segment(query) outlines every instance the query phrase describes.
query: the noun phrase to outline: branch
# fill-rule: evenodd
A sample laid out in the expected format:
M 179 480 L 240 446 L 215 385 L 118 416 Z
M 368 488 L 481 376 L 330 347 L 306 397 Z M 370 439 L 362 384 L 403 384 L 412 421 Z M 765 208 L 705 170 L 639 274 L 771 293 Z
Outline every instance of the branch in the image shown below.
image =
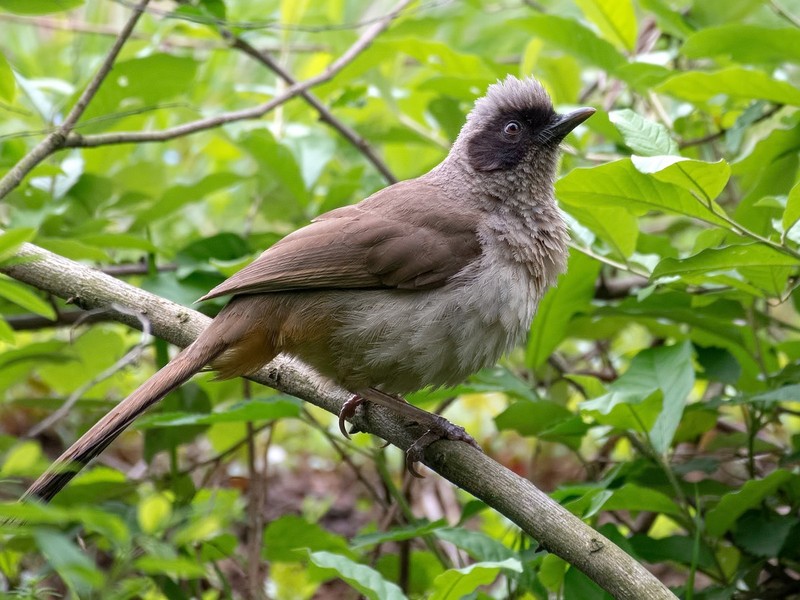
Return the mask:
M 396 183 L 397 179 L 388 167 L 374 151 L 367 141 L 354 130 L 335 117 L 331 112 L 315 95 L 308 91 L 303 91 L 299 95 L 318 112 L 321 120 L 335 129 L 369 160 L 382 175 L 389 184 Z M 225 28 L 220 28 L 220 34 L 228 41 L 232 47 L 242 51 L 270 69 L 288 84 L 293 86 L 298 81 L 265 51 L 260 51 L 240 37 L 235 35 Z
M 62 147 L 66 148 L 87 147 L 94 147 L 113 144 L 155 142 L 165 141 L 217 127 L 224 124 L 244 120 L 258 119 L 272 110 L 309 89 L 331 79 L 350 63 L 373 42 L 405 8 L 413 0 L 400 0 L 391 11 L 367 29 L 349 49 L 320 74 L 301 82 L 294 83 L 281 94 L 257 106 L 201 119 L 163 130 L 151 132 L 120 132 L 83 136 L 73 132 L 65 140 Z
M 547 550 L 577 567 L 616 598 L 622 600 L 676 600 L 675 596 L 646 569 L 609 540 L 595 531 L 525 479 L 518 476 L 468 444 L 441 440 L 426 449 L 424 463 L 450 481 L 480 499 L 515 523 Z M 0 271 L 14 278 L 69 300 L 86 309 L 109 307 L 115 303 L 134 308 L 147 317 L 156 335 L 181 347 L 188 345 L 211 321 L 206 316 L 134 287 L 88 267 L 27 243 L 22 245 L 13 264 L 0 266 Z M 284 356 L 280 356 L 252 376 L 253 380 L 310 402 L 334 414 L 338 414 L 344 402 L 352 396 L 349 392 L 324 379 L 300 363 Z M 358 430 L 373 433 L 406 451 L 422 432 L 417 424 L 378 405 L 371 405 L 354 422 Z M 116 313 L 117 320 L 136 327 L 140 320 L 130 314 Z
M 60 126 L 37 145 L 32 151 L 27 154 L 0 180 L 0 198 L 4 198 L 8 193 L 18 186 L 25 176 L 36 166 L 51 154 L 65 146 L 66 139 L 98 90 L 103 81 L 110 71 L 122 47 L 132 32 L 149 0 L 141 0 L 133 9 L 133 13 L 119 34 L 112 47 L 97 72 L 86 87 Z

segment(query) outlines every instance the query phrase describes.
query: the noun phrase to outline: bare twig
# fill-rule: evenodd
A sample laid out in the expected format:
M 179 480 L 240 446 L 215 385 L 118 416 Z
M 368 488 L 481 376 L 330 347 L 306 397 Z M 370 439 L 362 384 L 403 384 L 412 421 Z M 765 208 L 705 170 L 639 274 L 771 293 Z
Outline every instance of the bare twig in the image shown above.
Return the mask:
M 388 183 L 395 183 L 397 179 L 388 167 L 375 152 L 366 140 L 350 127 L 335 117 L 327 107 L 312 93 L 306 90 L 299 93 L 304 100 L 318 112 L 321 120 L 335 129 L 368 159 L 383 176 Z M 235 35 L 227 29 L 221 29 L 220 32 L 233 48 L 238 49 L 263 64 L 290 85 L 296 84 L 297 80 L 265 51 L 257 49 L 240 37 Z
M 94 313 L 113 311 L 135 317 L 139 321 L 142 331 L 140 342 L 112 365 L 76 389 L 59 408 L 29 430 L 25 437 L 32 438 L 44 431 L 65 417 L 81 397 L 90 389 L 99 383 L 109 378 L 129 365 L 137 361 L 149 343 L 151 331 L 149 320 L 140 312 L 117 303 L 113 303 L 107 308 L 99 308 L 83 313 L 84 317 L 89 317 Z
M 0 13 L 0 21 L 7 22 L 39 28 L 60 31 L 68 31 L 72 33 L 108 36 L 117 37 L 119 32 L 114 26 L 83 22 L 72 19 L 68 20 L 38 16 L 34 17 L 18 15 L 7 13 Z M 187 48 L 202 50 L 225 50 L 228 46 L 217 41 L 192 39 L 193 38 L 170 35 L 171 36 L 160 41 L 160 46 L 164 47 Z M 328 46 L 321 44 L 293 43 L 289 47 L 291 51 L 295 53 L 328 51 Z M 148 40 L 151 36 L 133 32 L 128 39 Z M 270 51 L 280 51 L 280 46 L 274 45 L 264 49 Z
M 59 127 L 51 133 L 19 161 L 0 181 L 0 198 L 4 198 L 10 191 L 17 187 L 22 180 L 31 170 L 48 156 L 64 146 L 67 137 L 88 106 L 111 69 L 122 47 L 129 37 L 150 0 L 141 0 L 133 10 L 133 13 L 124 26 L 103 62 Z
M 257 119 L 307 90 L 331 79 L 369 46 L 372 42 L 403 10 L 413 0 L 401 0 L 390 12 L 372 26 L 341 56 L 319 75 L 290 86 L 281 94 L 266 102 L 254 107 L 221 114 L 187 123 L 160 131 L 148 132 L 120 132 L 83 136 L 73 132 L 67 138 L 62 147 L 94 147 L 113 144 L 154 142 L 165 141 L 217 127 L 224 124 L 244 120 Z

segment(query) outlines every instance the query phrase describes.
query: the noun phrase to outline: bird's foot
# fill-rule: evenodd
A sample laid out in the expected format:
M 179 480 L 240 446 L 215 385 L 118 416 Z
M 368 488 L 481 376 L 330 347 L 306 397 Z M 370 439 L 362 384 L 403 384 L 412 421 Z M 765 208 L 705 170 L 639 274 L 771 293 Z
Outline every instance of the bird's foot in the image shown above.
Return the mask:
M 338 423 L 340 431 L 345 438 L 351 439 L 350 433 L 346 430 L 346 420 L 351 418 L 355 415 L 357 408 L 365 402 L 364 398 L 356 394 L 355 394 L 343 404 L 338 416 Z
M 464 428 L 454 424 L 438 414 L 431 414 L 430 428 L 411 445 L 406 453 L 406 466 L 409 473 L 418 478 L 424 477 L 416 470 L 416 464 L 424 459 L 424 451 L 433 443 L 441 439 L 464 442 L 481 451 L 482 450 L 478 443 L 466 432 Z

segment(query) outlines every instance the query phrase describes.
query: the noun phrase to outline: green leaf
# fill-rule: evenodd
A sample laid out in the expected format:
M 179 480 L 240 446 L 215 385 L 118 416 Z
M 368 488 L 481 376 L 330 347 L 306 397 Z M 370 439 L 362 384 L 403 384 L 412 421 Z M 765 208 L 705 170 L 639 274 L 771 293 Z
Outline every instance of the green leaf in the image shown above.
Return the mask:
M 693 256 L 683 259 L 664 258 L 656 267 L 653 273 L 654 278 L 665 276 L 694 274 L 712 271 L 722 271 L 744 267 L 752 267 L 797 266 L 800 260 L 762 244 L 754 243 L 729 246 L 722 248 L 709 248 Z
M 721 193 L 730 178 L 730 168 L 727 162 L 722 159 L 714 163 L 672 156 L 650 157 L 641 157 L 635 156 L 631 159 L 636 169 L 643 173 L 651 175 L 660 181 L 677 185 L 700 196 L 703 202 L 707 205 Z M 716 211 L 722 212 L 720 208 L 714 205 Z
M 11 280 L 7 278 L 0 278 L 0 297 L 4 298 L 25 309 L 46 318 L 55 320 L 56 315 L 53 306 L 41 298 L 29 288 L 24 285 Z
M 77 597 L 88 597 L 92 595 L 92 590 L 100 588 L 106 579 L 90 558 L 65 535 L 49 529 L 37 528 L 34 532 L 34 538 L 39 549 L 50 567 L 55 570 Z
M 136 423 L 139 428 L 170 427 L 193 425 L 207 425 L 219 423 L 250 422 L 271 420 L 288 417 L 298 417 L 300 412 L 299 402 L 291 398 L 280 397 L 260 400 L 252 400 L 209 414 L 189 414 L 181 412 L 169 412 L 145 417 Z
M 646 119 L 639 114 L 629 109 L 610 111 L 608 117 L 621 133 L 626 144 L 634 153 L 644 156 L 675 155 L 679 153 L 677 144 L 672 138 L 667 128 L 662 124 Z
M 666 495 L 653 489 L 642 487 L 631 483 L 627 483 L 614 491 L 612 495 L 603 503 L 602 508 L 607 511 L 619 510 L 636 512 L 647 511 L 673 515 L 682 515 L 681 511 L 677 504 Z
M 791 531 L 800 521 L 796 516 L 788 515 L 778 515 L 757 510 L 753 510 L 745 513 L 736 523 L 733 533 L 733 537 L 737 544 L 754 556 L 768 558 L 777 557 L 786 542 Z
M 58 12 L 64 12 L 82 5 L 84 0 L 0 0 L 0 10 L 17 14 L 28 15 L 39 15 Z
M 739 67 L 731 67 L 720 71 L 710 72 L 690 71 L 676 75 L 658 86 L 655 90 L 692 102 L 705 102 L 719 95 L 726 95 L 734 99 L 746 100 L 761 99 L 783 104 L 800 105 L 800 90 L 789 83 L 777 80 L 765 72 Z
M 680 53 L 689 58 L 726 57 L 741 63 L 759 64 L 766 63 L 782 63 L 787 61 L 800 62 L 800 30 L 794 27 L 773 28 L 749 24 L 728 24 L 699 30 L 687 38 L 685 42 L 680 48 Z
M 460 569 L 450 569 L 436 577 L 433 583 L 432 593 L 429 600 L 459 600 L 468 596 L 480 586 L 492 583 L 500 573 L 501 569 L 507 569 L 519 573 L 523 572 L 522 565 L 518 559 L 508 559 L 499 562 L 493 561 L 475 563 Z
M 788 232 L 800 219 L 800 182 L 792 187 L 787 197 L 786 207 L 782 219 L 783 232 Z
M 0 97 L 9 103 L 13 102 L 16 92 L 16 81 L 13 72 L 4 55 L 0 51 Z
M 308 192 L 305 187 L 301 171 L 294 156 L 287 146 L 278 142 L 268 130 L 262 129 L 249 132 L 240 138 L 239 145 L 248 151 L 258 165 L 258 178 L 268 186 L 277 186 L 279 190 L 287 194 L 300 206 L 304 206 L 308 200 Z M 286 207 L 284 202 L 282 208 L 284 212 Z
M 597 36 L 592 30 L 573 19 L 552 15 L 541 15 L 520 19 L 513 19 L 507 26 L 521 28 L 549 44 L 588 64 L 597 66 L 609 72 L 614 72 L 616 68 L 626 64 L 626 58 L 616 50 L 613 45 Z
M 499 430 L 512 430 L 526 436 L 534 436 L 550 428 L 556 424 L 574 418 L 573 412 L 554 402 L 545 400 L 537 401 L 523 400 L 512 404 L 495 418 L 495 422 Z
M 635 215 L 627 209 L 619 207 L 597 206 L 584 205 L 580 206 L 567 206 L 568 213 L 589 229 L 599 238 L 606 242 L 619 257 L 630 257 L 636 249 L 639 232 L 639 224 Z
M 13 255 L 22 244 L 31 240 L 35 237 L 36 230 L 32 228 L 18 228 L 7 231 L 0 232 L 0 262 Z
M 576 168 L 556 182 L 556 194 L 559 200 L 569 210 L 571 206 L 586 207 L 596 206 L 625 208 L 635 214 L 642 215 L 650 211 L 681 215 L 698 219 L 716 225 L 727 226 L 726 221 L 717 215 L 723 213 L 722 209 L 714 203 L 701 202 L 682 186 L 660 181 L 654 176 L 645 174 L 636 169 L 630 159 L 621 160 L 590 168 Z
M 164 529 L 168 524 L 172 514 L 172 502 L 166 493 L 154 493 L 140 501 L 137 508 L 137 516 L 140 528 L 147 534 L 153 534 Z
M 680 421 L 687 397 L 694 383 L 694 370 L 692 364 L 692 347 L 689 341 L 677 344 L 644 350 L 634 357 L 627 371 L 609 386 L 610 392 L 604 396 L 581 403 L 581 410 L 593 413 L 599 420 L 617 426 L 630 420 L 626 412 L 633 413 L 639 426 L 634 429 L 648 428 L 650 441 L 655 451 L 665 453 L 669 448 Z M 653 401 L 659 396 L 662 400 L 660 411 L 652 413 Z M 611 416 L 611 420 L 602 417 Z
M 440 529 L 435 532 L 436 537 L 452 544 L 468 553 L 475 561 L 501 561 L 520 558 L 517 553 L 494 538 L 480 531 L 475 531 L 459 527 Z
M 283 562 L 299 562 L 302 558 L 302 551 L 308 549 L 312 551 L 327 551 L 334 552 L 338 555 L 346 555 L 354 557 L 346 540 L 342 537 L 326 530 L 315 523 L 311 523 L 299 516 L 288 515 L 279 518 L 267 525 L 264 531 L 262 553 L 263 558 L 270 561 Z
M 629 51 L 633 51 L 636 45 L 637 33 L 637 26 L 634 8 L 631 0 L 576 0 L 576 4 L 580 7 L 586 17 L 596 25 L 605 38 L 618 48 Z
M 34 473 L 37 464 L 42 455 L 41 448 L 37 442 L 31 441 L 24 441 L 13 447 L 6 455 L 5 459 L 0 469 L 0 478 L 15 476 L 29 476 Z
M 309 558 L 314 564 L 323 569 L 334 572 L 345 582 L 371 600 L 406 600 L 406 597 L 397 585 L 386 580 L 377 571 L 366 565 L 360 564 L 345 556 L 324 551 L 309 553 Z
M 534 369 L 541 366 L 564 338 L 570 320 L 576 313 L 588 312 L 594 297 L 595 284 L 600 268 L 600 263 L 580 253 L 573 252 L 570 257 L 567 271 L 560 276 L 556 287 L 550 289 L 541 300 L 530 333 L 527 349 L 527 361 Z
M 394 527 L 387 531 L 380 531 L 357 536 L 351 540 L 351 546 L 355 548 L 405 540 L 421 537 L 447 526 L 447 522 L 444 519 L 433 522 L 425 522 L 417 524 L 412 524 L 401 527 Z
M 205 569 L 195 560 L 181 556 L 169 557 L 148 555 L 140 557 L 134 561 L 134 565 L 143 572 L 150 575 L 166 575 L 170 577 L 181 579 L 193 579 L 202 577 L 205 573 Z
M 707 512 L 705 521 L 707 530 L 711 535 L 720 536 L 729 530 L 743 513 L 749 509 L 757 507 L 766 497 L 774 494 L 776 490 L 795 476 L 789 471 L 782 469 L 777 469 L 762 479 L 746 481 L 740 489 L 728 493 L 722 496 L 717 506 Z

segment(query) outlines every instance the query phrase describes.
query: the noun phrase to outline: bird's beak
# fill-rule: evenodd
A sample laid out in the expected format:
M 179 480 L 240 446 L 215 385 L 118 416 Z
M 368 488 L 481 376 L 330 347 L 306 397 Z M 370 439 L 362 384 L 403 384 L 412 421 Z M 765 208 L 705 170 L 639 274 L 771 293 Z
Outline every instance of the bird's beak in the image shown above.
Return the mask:
M 596 109 L 589 107 L 583 107 L 564 115 L 558 115 L 556 119 L 548 128 L 548 132 L 553 140 L 559 142 L 571 132 L 571 131 L 590 117 L 596 112 Z

